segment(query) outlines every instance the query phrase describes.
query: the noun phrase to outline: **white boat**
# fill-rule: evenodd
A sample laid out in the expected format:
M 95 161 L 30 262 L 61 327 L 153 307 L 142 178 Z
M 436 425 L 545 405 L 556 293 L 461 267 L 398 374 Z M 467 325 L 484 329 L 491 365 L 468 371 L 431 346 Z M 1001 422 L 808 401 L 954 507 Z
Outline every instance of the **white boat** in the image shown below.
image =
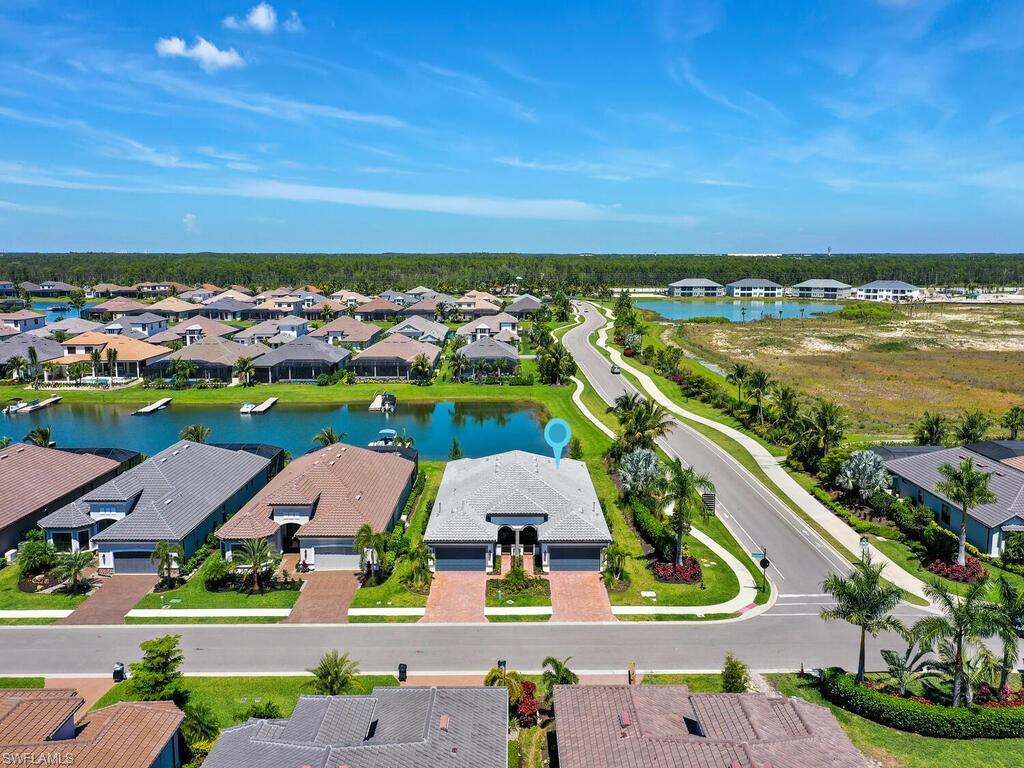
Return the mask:
M 11 403 L 4 408 L 3 409 L 3 413 L 8 415 L 13 414 L 19 411 L 27 406 L 27 403 L 24 401 L 19 400 L 19 401 Z
M 249 402 L 244 402 L 241 406 L 239 412 L 242 414 L 250 414 L 256 408 L 256 404 Z
M 393 429 L 383 429 L 379 431 L 377 439 L 368 443 L 368 447 L 388 446 L 394 444 L 397 435 L 397 431 Z

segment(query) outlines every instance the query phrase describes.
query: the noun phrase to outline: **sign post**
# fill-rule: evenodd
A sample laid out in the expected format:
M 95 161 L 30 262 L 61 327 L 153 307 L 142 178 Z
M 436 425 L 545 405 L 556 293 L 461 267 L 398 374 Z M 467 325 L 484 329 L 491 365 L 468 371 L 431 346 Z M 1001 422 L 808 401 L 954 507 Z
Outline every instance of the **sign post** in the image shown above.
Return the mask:
M 766 574 L 767 570 L 771 565 L 771 561 L 768 559 L 767 550 L 766 548 L 762 548 L 763 551 L 753 552 L 751 554 L 752 558 L 758 561 L 759 566 L 762 570 L 762 583 L 761 590 L 766 592 L 767 586 L 767 578 Z

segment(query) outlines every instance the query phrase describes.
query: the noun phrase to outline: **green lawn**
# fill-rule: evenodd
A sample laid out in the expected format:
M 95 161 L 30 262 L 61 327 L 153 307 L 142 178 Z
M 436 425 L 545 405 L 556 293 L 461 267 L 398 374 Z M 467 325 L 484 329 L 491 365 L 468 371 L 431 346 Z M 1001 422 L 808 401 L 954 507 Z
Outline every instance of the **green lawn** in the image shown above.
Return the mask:
M 640 622 L 649 621 L 653 622 L 700 621 L 709 621 L 735 618 L 739 616 L 739 613 L 711 613 L 702 615 L 684 614 L 656 614 L 652 615 L 632 614 L 616 615 L 617 620 L 629 622 Z
M 417 616 L 349 616 L 347 620 L 350 624 L 404 623 L 415 623 L 419 621 L 421 617 Z
M 56 622 L 57 618 L 2 618 L 0 621 L 0 626 L 14 626 L 37 625 L 48 625 Z
M 44 687 L 44 678 L 40 677 L 0 677 L 0 689 L 12 689 L 35 688 L 40 688 Z
M 164 615 L 156 617 L 125 617 L 125 624 L 134 624 L 170 625 L 187 624 L 271 624 L 280 623 L 284 617 L 235 616 L 215 617 L 186 617 L 176 616 L 174 611 L 168 610 Z
M 486 616 L 487 622 L 498 623 L 513 623 L 522 622 L 533 623 L 546 622 L 551 619 L 551 614 L 545 615 L 518 615 L 496 616 Z
M 721 674 L 704 674 L 682 673 L 680 674 L 644 674 L 641 681 L 642 685 L 678 685 L 683 684 L 688 686 L 693 693 L 717 693 L 722 692 Z
M 214 562 L 213 558 L 208 558 L 193 576 L 181 587 L 160 593 L 151 593 L 144 596 L 135 607 L 142 609 L 160 608 L 167 604 L 169 611 L 177 609 L 213 608 L 221 609 L 262 608 L 292 608 L 299 597 L 299 589 L 282 589 L 269 591 L 262 594 L 248 594 L 234 591 L 210 592 L 205 587 L 205 574 Z M 173 599 L 181 602 L 172 603 Z
M 539 726 L 521 729 L 517 740 L 509 742 L 509 768 L 544 768 L 544 750 L 547 740 L 547 730 Z
M 796 696 L 829 708 L 855 745 L 869 758 L 878 761 L 887 768 L 934 768 L 938 766 L 955 766 L 959 768 L 1018 768 L 1024 761 L 1024 739 L 986 740 L 961 740 L 929 738 L 888 728 L 829 704 L 821 695 L 816 681 L 794 674 L 770 675 L 779 692 L 789 696 Z
M 206 703 L 213 709 L 222 729 L 243 722 L 244 712 L 251 704 L 272 701 L 278 705 L 283 717 L 289 717 L 300 695 L 314 692 L 311 686 L 312 676 L 262 677 L 258 676 L 186 677 L 182 678 L 183 688 L 187 690 L 191 701 Z M 368 694 L 375 686 L 397 686 L 397 678 L 389 675 L 364 675 L 359 676 L 350 694 Z M 94 705 L 93 710 L 121 701 L 134 700 L 130 680 L 117 684 Z
M 526 591 L 513 593 L 504 589 L 503 579 L 493 578 L 487 580 L 486 595 L 486 607 L 520 607 L 551 606 L 550 583 L 544 578 L 532 578 L 530 586 Z
M 7 610 L 56 610 L 73 609 L 85 600 L 85 595 L 45 594 L 34 594 L 23 592 L 18 588 L 20 569 L 15 565 L 0 569 L 0 609 Z

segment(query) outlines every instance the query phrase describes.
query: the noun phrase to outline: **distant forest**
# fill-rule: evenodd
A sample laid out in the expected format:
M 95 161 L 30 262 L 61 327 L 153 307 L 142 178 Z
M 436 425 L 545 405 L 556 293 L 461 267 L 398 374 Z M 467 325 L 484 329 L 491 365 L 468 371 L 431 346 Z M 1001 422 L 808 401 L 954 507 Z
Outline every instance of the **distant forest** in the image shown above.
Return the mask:
M 706 277 L 724 284 L 745 277 L 763 277 L 788 285 L 813 277 L 834 278 L 856 286 L 875 279 L 898 279 L 923 286 L 964 285 L 1024 285 L 1024 254 L 875 254 L 750 256 L 707 255 L 584 255 L 465 253 L 437 254 L 326 254 L 218 253 L 162 254 L 78 253 L 66 254 L 12 253 L 0 255 L 0 278 L 17 282 L 56 279 L 83 286 L 98 282 L 129 284 L 151 280 L 172 280 L 188 284 L 211 282 L 219 285 L 238 284 L 259 288 L 313 284 L 328 290 L 343 288 L 365 292 L 411 288 L 419 284 L 450 292 L 517 283 L 523 290 L 586 290 L 606 286 L 661 286 L 686 277 Z

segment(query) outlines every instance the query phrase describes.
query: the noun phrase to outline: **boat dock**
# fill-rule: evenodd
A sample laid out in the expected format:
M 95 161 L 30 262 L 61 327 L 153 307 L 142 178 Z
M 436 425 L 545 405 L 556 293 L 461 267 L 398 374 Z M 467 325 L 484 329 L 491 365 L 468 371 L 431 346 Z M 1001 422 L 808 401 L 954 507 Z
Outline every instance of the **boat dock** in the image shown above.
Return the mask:
M 383 392 L 375 395 L 368 409 L 371 412 L 378 412 L 389 413 L 394 411 L 397 404 L 397 400 L 394 394 L 387 392 Z
M 165 408 L 169 405 L 173 398 L 165 397 L 167 398 L 162 398 L 151 404 L 145 406 L 133 412 L 132 415 L 146 415 Z
M 61 396 L 53 396 L 44 400 L 33 402 L 18 410 L 17 413 L 28 413 L 43 409 L 55 404 L 63 399 Z
M 270 397 L 252 409 L 250 413 L 258 414 L 267 412 L 275 405 L 278 400 L 278 397 Z

